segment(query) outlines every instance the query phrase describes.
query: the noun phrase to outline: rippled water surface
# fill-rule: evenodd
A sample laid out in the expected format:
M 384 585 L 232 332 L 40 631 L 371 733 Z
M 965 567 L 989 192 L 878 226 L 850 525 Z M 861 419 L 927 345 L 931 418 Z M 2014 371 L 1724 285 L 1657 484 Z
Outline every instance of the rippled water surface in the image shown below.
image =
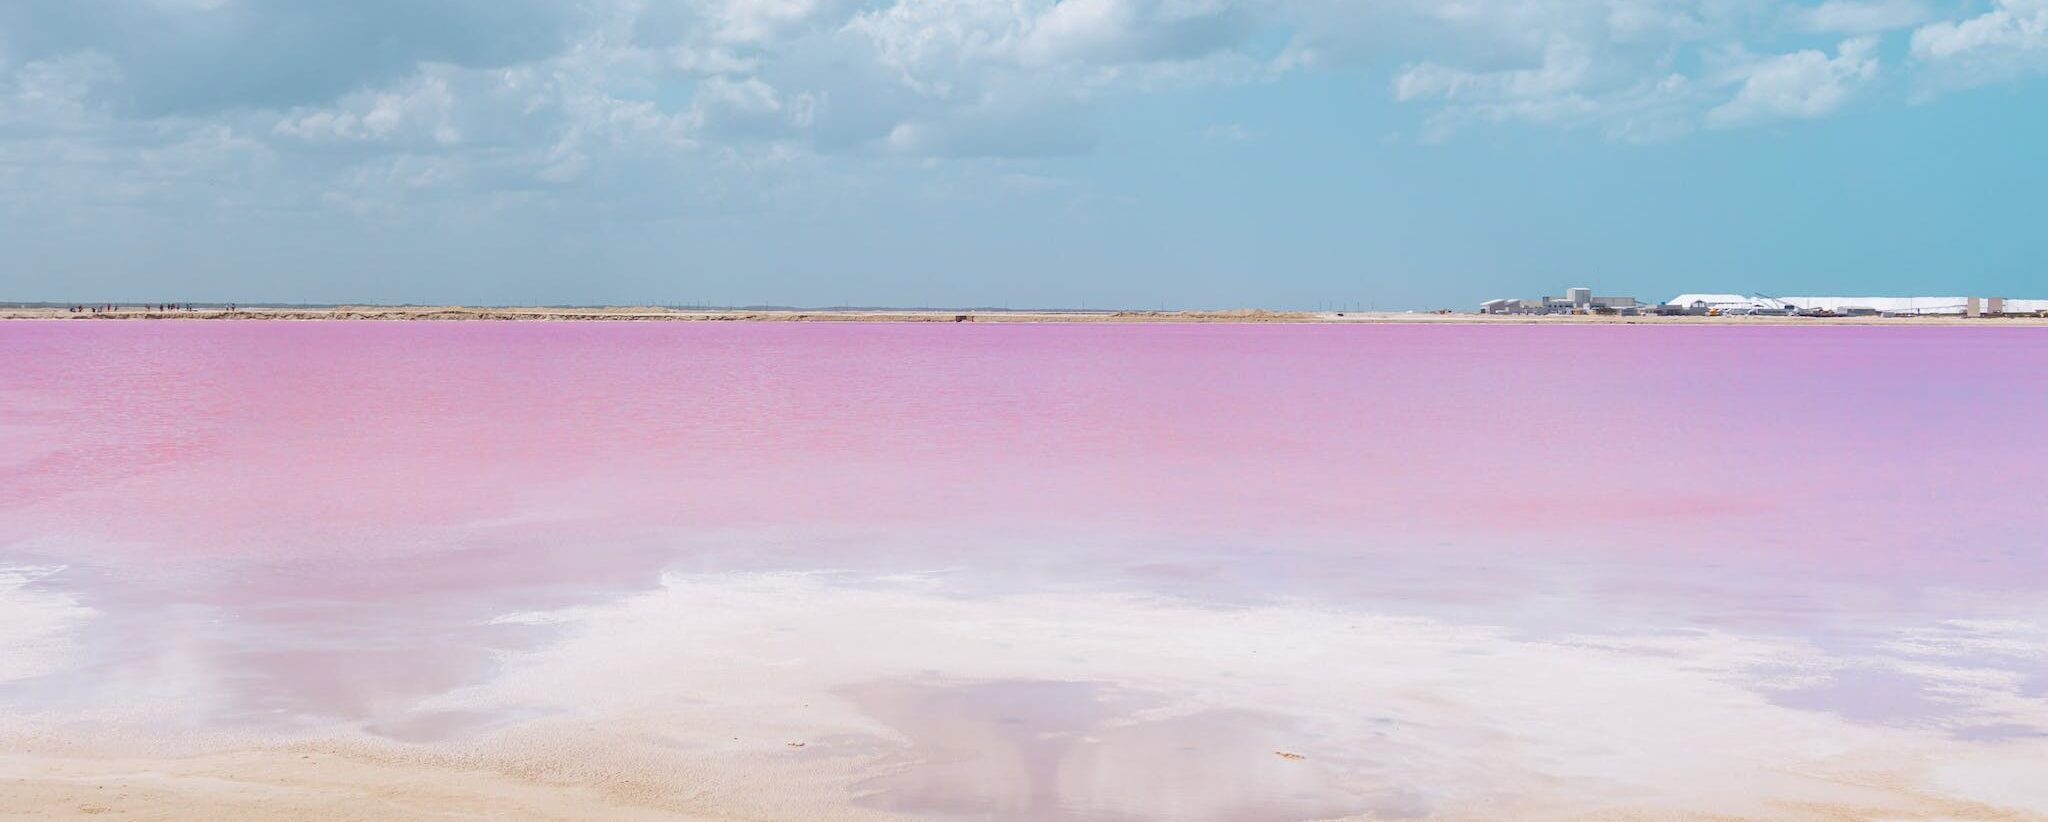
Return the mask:
M 775 752 L 864 810 L 970 818 L 1275 818 L 1458 815 L 1508 807 L 1565 815 L 1618 807 L 1713 810 L 1752 798 L 1825 806 L 2048 813 L 2048 790 L 2005 775 L 2048 772 L 2048 334 L 2026 328 L 1257 325 L 167 322 L 0 322 L 0 709 L 48 730 L 371 738 L 402 746 L 466 745 L 560 722 L 631 724 L 633 744 L 683 758 L 772 737 Z

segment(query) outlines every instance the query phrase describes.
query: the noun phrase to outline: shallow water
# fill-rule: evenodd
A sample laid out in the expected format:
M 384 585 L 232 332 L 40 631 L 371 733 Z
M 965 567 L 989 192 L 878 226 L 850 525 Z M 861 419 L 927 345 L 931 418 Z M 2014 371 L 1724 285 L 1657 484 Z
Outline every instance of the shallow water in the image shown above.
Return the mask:
M 1840 792 L 1843 773 L 1880 773 L 1924 796 L 2048 814 L 2048 797 L 1972 780 L 2001 766 L 2041 764 L 2048 733 L 2048 424 L 2048 335 L 2020 328 L 585 323 L 22 322 L 0 326 L 0 707 L 43 730 L 113 728 L 170 738 L 223 731 L 280 739 L 352 734 L 412 746 L 461 745 L 563 717 L 631 719 L 657 749 L 697 752 L 771 732 L 811 740 L 784 753 L 844 764 L 846 796 L 860 808 L 964 818 L 1273 818 L 1451 815 L 1508 804 L 1567 814 L 1613 807 L 1700 808 L 1744 798 L 1879 803 Z

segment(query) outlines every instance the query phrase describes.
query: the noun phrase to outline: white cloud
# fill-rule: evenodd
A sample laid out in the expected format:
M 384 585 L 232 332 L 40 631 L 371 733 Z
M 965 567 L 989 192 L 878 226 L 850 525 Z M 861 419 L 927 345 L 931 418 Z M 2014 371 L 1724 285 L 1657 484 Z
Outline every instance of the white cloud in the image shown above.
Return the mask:
M 49 184 L 100 201 L 169 194 L 177 185 L 162 167 L 140 169 L 134 145 L 176 146 L 184 168 L 210 170 L 187 190 L 219 192 L 224 163 L 264 161 L 265 197 L 286 201 L 378 184 L 386 194 L 450 186 L 595 188 L 638 180 L 699 178 L 701 167 L 767 168 L 732 157 L 996 158 L 1083 153 L 1103 144 L 1126 102 L 1321 72 L 1362 75 L 1415 113 L 1425 140 L 1505 122 L 1586 131 L 1618 140 L 1664 139 L 1696 129 L 1825 116 L 1874 85 L 1880 40 L 1850 39 L 1831 53 L 1799 41 L 1913 27 L 1908 83 L 1935 90 L 2048 69 L 2048 0 L 2004 0 L 1976 15 L 1928 24 L 1931 0 L 1833 0 L 1788 6 L 1745 0 L 1386 0 L 717 0 L 548 2 L 452 0 L 372 0 L 340 7 L 179 0 L 137 7 L 125 22 L 90 4 L 0 4 L 0 141 L 15 188 L 71 171 L 92 185 Z M 434 158 L 434 174 L 389 173 L 408 154 Z M 337 38 L 257 37 L 255 31 L 321 31 Z M 1190 139 L 1234 139 L 1193 129 Z M 384 184 L 425 178 L 432 186 Z
M 1913 31 L 1910 48 L 1915 59 L 1929 69 L 1929 87 L 1966 86 L 1998 81 L 2029 73 L 2048 71 L 2048 0 L 1998 0 L 1994 8 L 1979 15 L 1958 20 L 1930 23 Z
M 1029 33 L 1020 44 L 1020 57 L 1028 64 L 1043 65 L 1072 60 L 1117 63 L 1195 59 L 1238 44 L 1249 33 L 1250 13 L 1222 0 L 1068 0 L 1053 5 L 1031 21 Z
M 582 5 L 543 0 L 359 0 L 343 3 L 288 3 L 233 0 L 225 2 L 168 2 L 115 5 L 96 3 L 0 3 L 0 51 L 28 60 L 46 60 L 84 52 L 103 54 L 122 68 L 125 83 L 109 100 L 134 117 L 217 116 L 250 109 L 280 110 L 326 104 L 349 93 L 398 83 L 428 63 L 491 69 L 555 55 L 586 21 Z
M 461 131 L 451 119 L 457 103 L 445 77 L 422 74 L 399 89 L 375 93 L 351 95 L 332 108 L 298 111 L 279 121 L 273 130 L 276 134 L 315 142 L 336 141 L 390 140 L 411 136 L 443 145 L 452 145 L 461 141 Z
M 1515 100 L 1554 99 L 1567 96 L 1585 87 L 1592 62 L 1581 49 L 1568 42 L 1558 42 L 1549 49 L 1538 66 L 1495 71 L 1476 71 L 1426 62 L 1406 68 L 1394 80 L 1394 92 L 1397 100 L 1437 99 L 1452 102 L 1464 100 Z
M 1983 14 L 1962 20 L 1933 23 L 1916 30 L 1912 38 L 1912 49 L 1917 56 L 1933 59 L 1948 59 L 1983 51 L 2006 50 L 2032 51 L 2048 47 L 2048 3 L 2037 0 L 1999 0 L 1996 8 Z
M 1826 33 L 1865 34 L 1904 28 L 1925 22 L 1932 17 L 1932 11 L 1923 0 L 1828 0 L 1817 6 L 1801 9 L 1797 15 L 1801 27 L 1808 31 Z
M 1525 122 L 1554 127 L 1594 126 L 1615 139 L 1638 140 L 1663 138 L 1690 129 L 1699 93 L 1694 82 L 1678 72 L 1632 79 L 1619 84 L 1587 53 L 1568 43 L 1557 43 L 1533 67 L 1478 71 L 1426 63 L 1408 67 L 1394 78 L 1394 96 L 1401 101 L 1437 101 L 1441 108 L 1429 120 L 1423 136 L 1430 139 L 1444 139 L 1471 122 Z
M 1302 30 L 1295 36 L 1294 53 L 1318 66 L 1346 60 L 1371 65 L 1393 54 L 1405 59 L 1390 83 L 1394 98 L 1426 108 L 1425 138 L 1442 139 L 1474 124 L 1518 122 L 1558 128 L 1589 128 L 1619 140 L 1661 139 L 1698 128 L 1704 111 L 1717 103 L 1714 80 L 1691 73 L 1710 51 L 1769 34 L 1783 20 L 1763 4 L 1680 0 L 1570 0 L 1552 3 L 1477 0 L 1455 3 L 1418 2 L 1394 4 L 1380 20 L 1344 19 L 1341 3 L 1303 2 Z
M 1806 117 L 1832 110 L 1874 67 L 1875 54 L 1833 59 L 1810 49 L 1759 62 L 1732 101 L 1715 93 L 1725 81 L 1689 70 L 1712 53 L 1791 32 L 1868 32 L 1908 26 L 1928 18 L 1927 0 L 1831 0 L 1785 12 L 1759 3 L 1718 0 L 1459 0 L 1395 0 L 1366 7 L 1344 0 L 685 0 L 669 3 L 598 0 L 574 15 L 529 4 L 484 12 L 460 3 L 433 4 L 429 28 L 403 35 L 409 68 L 305 64 L 320 78 L 299 89 L 235 86 L 233 104 L 277 112 L 268 129 L 276 138 L 311 143 L 378 143 L 402 149 L 523 143 L 530 162 L 559 178 L 596 135 L 632 132 L 673 147 L 764 141 L 821 151 L 869 150 L 959 156 L 1082 151 L 1097 142 L 1095 113 L 1122 98 L 1273 79 L 1297 71 L 1393 71 L 1390 96 L 1418 107 L 1436 137 L 1479 123 L 1522 122 L 1569 128 L 1588 126 L 1623 140 L 1668 136 L 1708 122 L 1723 126 L 1781 116 Z M 98 54 L 117 88 L 75 99 L 115 101 L 145 93 L 154 108 L 215 105 L 210 95 L 127 79 L 183 52 L 145 53 L 87 14 L 13 13 L 5 46 L 36 39 L 44 52 L 70 37 L 83 54 Z M 2030 49 L 2039 37 L 2040 0 L 2003 0 L 1998 8 L 1972 19 L 1923 26 L 1912 38 L 1923 63 L 1967 52 Z M 153 6 L 167 42 L 179 41 L 194 20 L 234 30 L 286 14 L 225 3 Z M 341 83 L 357 84 L 328 100 L 279 108 L 265 101 L 317 96 Z M 372 33 L 389 25 L 373 7 L 347 18 Z M 208 60 L 234 62 L 239 40 Z M 32 37 L 44 22 L 64 36 Z
M 990 0 L 905 0 L 860 14 L 846 26 L 847 33 L 863 38 L 871 45 L 877 64 L 896 73 L 903 84 L 926 96 L 943 97 L 953 94 L 958 83 L 954 77 L 960 70 L 1013 60 L 1018 43 L 1029 23 L 1028 13 L 1018 5 Z
M 815 121 L 818 97 L 808 92 L 786 97 L 777 89 L 757 77 L 732 78 L 724 76 L 714 76 L 704 81 L 698 88 L 691 115 L 695 128 L 722 134 L 785 135 L 807 128 Z
M 1707 123 L 1720 128 L 1774 119 L 1810 119 L 1834 112 L 1879 72 L 1875 37 L 1859 37 L 1841 42 L 1833 58 L 1818 50 L 1805 50 L 1759 60 L 1743 70 L 1742 85 L 1736 97 L 1708 112 Z
M 1240 143 L 1247 142 L 1253 139 L 1254 135 L 1250 129 L 1239 123 L 1214 124 L 1206 128 L 1203 133 L 1206 138 L 1215 142 L 1228 143 Z
M 771 43 L 811 24 L 840 5 L 820 0 L 723 0 L 709 4 L 708 15 L 713 24 L 713 34 L 717 40 L 728 43 L 757 44 Z
M 85 52 L 55 59 L 32 61 L 14 70 L 11 75 L 0 74 L 0 129 L 46 131 L 75 127 L 96 118 L 94 94 L 97 90 L 119 83 L 122 78 L 120 67 L 104 55 Z

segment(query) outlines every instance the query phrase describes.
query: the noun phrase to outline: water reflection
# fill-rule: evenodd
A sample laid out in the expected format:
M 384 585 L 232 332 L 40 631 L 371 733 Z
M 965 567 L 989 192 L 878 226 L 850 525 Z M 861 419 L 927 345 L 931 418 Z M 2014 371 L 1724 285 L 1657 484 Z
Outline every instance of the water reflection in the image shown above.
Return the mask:
M 887 766 L 901 772 L 860 784 L 865 805 L 944 818 L 981 819 L 1189 819 L 1222 820 L 1332 817 L 1370 810 L 1383 819 L 1422 814 L 1418 800 L 1393 789 L 1378 797 L 1359 796 L 1344 787 L 1344 775 L 1332 751 L 1298 752 L 1305 741 L 1293 718 L 1247 710 L 1220 710 L 1156 719 L 1146 718 L 1147 700 L 1101 683 L 1008 680 L 968 683 L 876 682 L 845 689 L 844 694 L 909 740 L 909 748 Z

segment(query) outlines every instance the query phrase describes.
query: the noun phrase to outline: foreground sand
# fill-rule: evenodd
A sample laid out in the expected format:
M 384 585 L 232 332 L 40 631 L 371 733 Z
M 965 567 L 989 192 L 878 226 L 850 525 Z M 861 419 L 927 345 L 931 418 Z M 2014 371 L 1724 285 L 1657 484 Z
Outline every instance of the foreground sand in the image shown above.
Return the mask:
M 622 776 L 586 783 L 557 781 L 538 774 L 489 769 L 460 763 L 435 764 L 311 746 L 249 750 L 185 757 L 135 758 L 0 756 L 0 818 L 69 819 L 205 819 L 227 822 L 267 820 L 515 819 L 724 820 L 752 819 L 875 820 L 917 818 L 840 803 L 819 802 L 801 774 L 761 761 L 704 771 L 686 768 L 647 784 Z M 1918 794 L 1874 773 L 1865 780 L 1834 785 L 1829 797 L 1789 798 L 1709 811 L 1688 811 L 1665 807 L 1577 809 L 1535 806 L 1465 807 L 1458 812 L 1426 814 L 1423 818 L 1534 818 L 1622 820 L 2024 820 L 2043 818 L 2023 811 Z M 1344 819 L 1389 819 L 1369 812 Z
M 1424 312 L 1309 312 L 1254 309 L 1150 311 L 1064 311 L 796 309 L 677 309 L 658 307 L 335 306 L 331 307 L 248 307 L 231 312 L 222 310 L 161 311 L 122 309 L 100 314 L 77 314 L 61 308 L 37 307 L 0 308 L 0 319 L 154 319 L 331 320 L 726 321 L 1065 323 L 1175 323 L 1198 322 L 1272 323 L 1463 323 L 1516 324 L 1847 325 L 1897 325 L 2048 326 L 2048 317 L 2022 316 L 1989 318 L 1937 317 L 1869 317 L 1851 318 L 1655 316 L 1525 316 Z
M 599 815 L 619 819 L 702 818 L 683 813 L 640 808 L 583 787 L 544 785 L 491 772 L 383 763 L 364 758 L 310 753 L 245 752 L 174 759 L 75 759 L 0 757 L 0 817 L 53 819 L 127 817 L 150 819 L 264 820 L 279 819 L 378 820 L 427 817 L 468 818 L 579 819 Z
M 827 752 L 819 757 L 765 736 L 713 750 L 680 753 L 635 737 L 633 729 L 602 721 L 590 726 L 546 723 L 469 744 L 409 744 L 345 734 L 295 741 L 229 741 L 171 737 L 113 742 L 89 733 L 90 743 L 52 734 L 33 744 L 14 737 L 0 747 L 0 818 L 101 818 L 248 820 L 534 819 L 538 820 L 881 819 L 897 817 L 857 806 L 844 787 L 851 781 L 844 763 Z

